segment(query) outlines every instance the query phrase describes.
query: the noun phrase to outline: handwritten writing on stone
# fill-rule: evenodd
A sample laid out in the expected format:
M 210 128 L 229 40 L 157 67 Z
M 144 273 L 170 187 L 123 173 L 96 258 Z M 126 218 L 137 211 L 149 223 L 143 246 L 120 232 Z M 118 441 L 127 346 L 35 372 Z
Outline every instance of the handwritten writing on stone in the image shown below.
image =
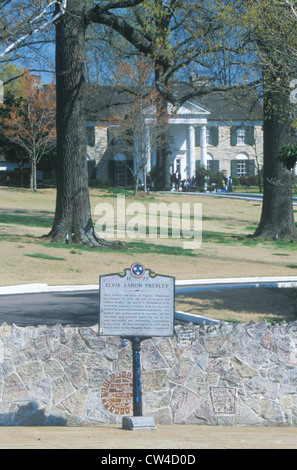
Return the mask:
M 224 387 L 219 387 L 215 388 L 211 388 L 211 395 L 214 411 L 217 414 L 234 414 L 235 412 L 236 389 L 232 388 Z

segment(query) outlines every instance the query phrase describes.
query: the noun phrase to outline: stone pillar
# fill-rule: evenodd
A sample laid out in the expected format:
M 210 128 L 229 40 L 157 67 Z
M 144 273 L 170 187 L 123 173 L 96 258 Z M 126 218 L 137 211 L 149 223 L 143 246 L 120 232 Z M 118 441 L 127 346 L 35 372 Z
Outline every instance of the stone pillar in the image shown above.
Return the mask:
M 206 125 L 202 125 L 201 127 L 200 134 L 201 154 L 201 166 L 205 167 L 206 169 L 207 165 L 207 140 L 206 129 Z
M 191 178 L 191 177 L 195 175 L 195 129 L 194 125 L 189 125 L 188 132 L 188 160 L 187 165 L 188 163 L 188 169 L 187 176 Z

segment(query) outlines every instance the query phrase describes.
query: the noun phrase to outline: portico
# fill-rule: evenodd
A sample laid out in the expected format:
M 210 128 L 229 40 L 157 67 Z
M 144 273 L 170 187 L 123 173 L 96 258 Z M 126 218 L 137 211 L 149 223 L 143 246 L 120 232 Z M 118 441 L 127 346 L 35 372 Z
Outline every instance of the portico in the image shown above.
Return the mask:
M 200 165 L 207 167 L 207 117 L 211 112 L 195 103 L 189 101 L 182 106 L 174 116 L 170 117 L 169 122 L 169 130 L 171 161 L 172 172 L 179 171 L 181 175 L 181 179 L 191 178 L 195 175 L 196 163 L 196 134 L 200 131 L 200 145 L 201 149 L 200 158 Z M 151 167 L 156 164 L 156 155 L 155 150 L 150 147 L 150 132 L 149 125 L 146 125 L 146 150 L 147 154 L 146 163 L 146 174 L 151 171 Z M 168 114 L 172 116 L 172 106 L 168 105 Z

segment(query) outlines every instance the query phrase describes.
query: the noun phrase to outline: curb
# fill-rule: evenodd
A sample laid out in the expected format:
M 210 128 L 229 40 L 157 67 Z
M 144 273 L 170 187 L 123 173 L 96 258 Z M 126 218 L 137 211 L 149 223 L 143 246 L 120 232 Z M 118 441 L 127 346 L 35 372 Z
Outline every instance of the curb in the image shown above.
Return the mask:
M 176 280 L 175 285 L 175 293 L 180 294 L 193 292 L 228 289 L 243 288 L 255 288 L 266 287 L 282 288 L 297 287 L 297 277 L 260 277 L 258 278 L 242 278 L 194 280 Z M 95 291 L 99 289 L 99 285 L 54 286 L 49 286 L 46 284 L 23 284 L 25 285 L 8 286 L 0 287 L 0 295 L 12 295 L 36 293 L 72 292 L 83 291 Z M 204 322 L 206 324 L 219 324 L 220 321 L 213 319 L 196 315 L 189 314 L 179 311 L 175 311 L 175 318 L 180 321 L 189 322 L 196 324 L 200 324 Z
M 297 277 L 289 276 L 278 277 L 257 277 L 235 278 L 180 280 L 175 280 L 176 293 L 181 293 L 223 289 L 266 287 L 297 287 Z M 33 284 L 27 284 L 11 286 L 4 286 L 0 287 L 0 295 L 11 295 L 32 293 L 63 292 L 80 291 L 99 290 L 99 284 L 93 285 L 52 286 L 44 283 L 35 283 Z

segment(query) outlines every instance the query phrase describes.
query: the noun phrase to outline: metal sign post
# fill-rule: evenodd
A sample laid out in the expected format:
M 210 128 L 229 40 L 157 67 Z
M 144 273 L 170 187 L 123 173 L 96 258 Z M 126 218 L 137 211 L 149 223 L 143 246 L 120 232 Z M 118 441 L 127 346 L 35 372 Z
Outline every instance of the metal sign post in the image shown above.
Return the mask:
M 146 270 L 141 263 L 134 263 L 130 268 L 125 270 L 124 274 L 113 274 L 100 276 L 99 307 L 99 334 L 107 336 L 120 336 L 131 341 L 133 358 L 133 417 L 123 416 L 123 428 L 131 430 L 142 429 L 156 429 L 153 418 L 143 417 L 142 402 L 141 363 L 140 355 L 141 349 L 141 342 L 154 336 L 172 336 L 174 325 L 174 304 L 175 278 L 171 276 L 152 275 L 150 270 Z
M 140 352 L 141 348 L 141 337 L 133 337 L 132 340 L 133 365 L 133 416 L 142 416 L 142 391 L 141 370 Z

